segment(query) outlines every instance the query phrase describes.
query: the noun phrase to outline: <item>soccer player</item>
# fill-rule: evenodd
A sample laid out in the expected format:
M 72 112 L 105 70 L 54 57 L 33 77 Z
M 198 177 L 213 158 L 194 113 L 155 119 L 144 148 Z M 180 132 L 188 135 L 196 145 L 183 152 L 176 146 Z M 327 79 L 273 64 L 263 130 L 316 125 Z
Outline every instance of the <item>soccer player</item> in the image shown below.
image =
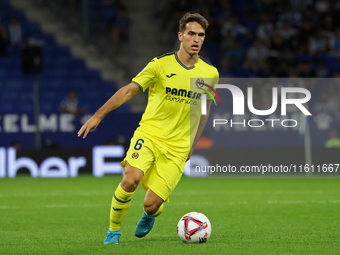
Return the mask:
M 180 19 L 178 37 L 181 43 L 178 51 L 162 55 L 151 60 L 145 68 L 127 85 L 118 90 L 79 130 L 78 135 L 84 138 L 88 135 L 89 131 L 97 127 L 105 115 L 129 100 L 136 94 L 149 88 L 148 104 L 137 129 L 132 138 L 125 159 L 120 163 L 124 169 L 123 178 L 113 195 L 110 213 L 110 224 L 104 244 L 118 244 L 121 233 L 121 224 L 130 206 L 132 196 L 140 182 L 146 191 L 144 202 L 144 212 L 135 229 L 135 236 L 140 237 L 146 236 L 152 228 L 156 217 L 162 213 L 164 207 L 163 202 L 169 202 L 169 196 L 176 186 L 182 175 L 185 163 L 190 157 L 206 123 L 212 99 L 211 94 L 203 86 L 214 86 L 218 81 L 219 74 L 216 68 L 209 64 L 198 55 L 205 38 L 205 32 L 208 26 L 207 20 L 198 13 L 193 14 L 187 13 Z M 208 99 L 206 115 L 201 115 L 201 100 L 205 92 Z

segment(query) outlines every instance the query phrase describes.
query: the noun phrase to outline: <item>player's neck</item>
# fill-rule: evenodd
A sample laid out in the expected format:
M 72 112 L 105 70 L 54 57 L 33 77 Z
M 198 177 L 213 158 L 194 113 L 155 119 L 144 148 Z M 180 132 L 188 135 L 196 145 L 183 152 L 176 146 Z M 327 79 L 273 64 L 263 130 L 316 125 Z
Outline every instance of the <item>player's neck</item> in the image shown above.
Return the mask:
M 178 52 L 177 50 L 177 56 L 178 58 L 185 66 L 190 67 L 194 65 L 198 62 L 198 54 L 192 55 L 188 54 L 184 49 L 180 48 Z

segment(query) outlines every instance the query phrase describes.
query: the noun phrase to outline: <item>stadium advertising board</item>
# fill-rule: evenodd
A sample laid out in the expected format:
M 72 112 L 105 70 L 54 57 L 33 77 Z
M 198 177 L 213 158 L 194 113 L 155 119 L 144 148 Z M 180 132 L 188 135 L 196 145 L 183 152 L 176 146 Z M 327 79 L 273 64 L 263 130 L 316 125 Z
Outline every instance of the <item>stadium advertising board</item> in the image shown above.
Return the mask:
M 91 173 L 96 177 L 101 177 L 105 174 L 121 174 L 123 170 L 119 163 L 125 155 L 125 150 L 123 146 L 96 146 L 91 149 L 61 149 L 39 150 L 21 150 L 17 151 L 13 148 L 0 148 L 0 178 L 8 177 L 13 178 L 22 173 L 29 173 L 32 177 L 55 178 L 75 177 L 82 173 Z
M 90 147 L 98 145 L 103 145 L 116 136 L 131 137 L 141 118 L 141 114 L 135 113 L 129 113 L 127 118 L 127 113 L 113 112 L 103 120 L 104 125 L 100 125 L 97 129 L 91 132 L 91 136 L 84 140 L 77 137 L 76 133 L 84 122 L 85 123 L 92 113 L 88 113 L 83 115 L 77 116 L 71 114 L 61 113 L 50 113 L 42 112 L 39 116 L 39 127 L 43 141 L 48 140 L 52 142 L 55 146 L 67 148 L 86 147 Z M 9 147 L 15 142 L 20 142 L 23 148 L 34 148 L 34 134 L 36 130 L 34 123 L 34 117 L 32 113 L 23 113 L 0 113 L 0 147 Z M 124 120 L 125 125 L 117 125 L 116 119 L 120 120 Z
M 123 174 L 123 169 L 120 164 L 120 163 L 125 156 L 125 148 L 122 146 L 96 146 L 91 149 L 60 149 L 38 150 L 21 150 L 17 151 L 13 148 L 8 148 L 0 147 L 0 178 L 6 178 L 4 177 L 14 178 L 19 174 L 28 174 L 34 178 L 57 178 L 76 177 L 80 174 L 92 174 L 96 177 L 102 177 L 106 174 Z M 204 157 L 194 155 L 191 160 L 197 165 L 207 164 L 208 162 Z M 190 165 L 188 161 L 185 167 L 184 175 L 190 176 Z M 199 173 L 195 176 L 206 176 L 206 173 Z

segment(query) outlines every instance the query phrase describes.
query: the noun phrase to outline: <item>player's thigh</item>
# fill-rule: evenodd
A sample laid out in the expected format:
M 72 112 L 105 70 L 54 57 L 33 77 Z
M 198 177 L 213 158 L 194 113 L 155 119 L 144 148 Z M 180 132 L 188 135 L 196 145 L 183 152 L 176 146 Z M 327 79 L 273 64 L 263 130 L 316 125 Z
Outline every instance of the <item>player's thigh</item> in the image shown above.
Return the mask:
M 129 148 L 124 159 L 121 164 L 124 169 L 123 183 L 127 182 L 128 184 L 133 186 L 137 186 L 144 175 L 148 169 L 150 169 L 155 159 L 153 150 L 153 146 L 151 142 L 138 136 L 134 136 L 131 140 Z
M 151 168 L 152 165 L 155 160 L 154 150 L 152 142 L 149 140 L 140 136 L 135 136 L 131 139 L 129 148 L 124 159 L 121 163 L 121 164 L 125 171 L 125 167 L 127 161 L 131 167 L 140 169 L 145 174 L 147 170 Z
M 152 184 L 148 187 L 159 197 L 164 201 L 168 201 L 168 198 L 177 185 L 182 176 L 184 169 L 185 161 L 175 158 L 176 157 L 170 158 L 162 156 L 158 158 L 154 166 L 157 168 L 157 173 Z

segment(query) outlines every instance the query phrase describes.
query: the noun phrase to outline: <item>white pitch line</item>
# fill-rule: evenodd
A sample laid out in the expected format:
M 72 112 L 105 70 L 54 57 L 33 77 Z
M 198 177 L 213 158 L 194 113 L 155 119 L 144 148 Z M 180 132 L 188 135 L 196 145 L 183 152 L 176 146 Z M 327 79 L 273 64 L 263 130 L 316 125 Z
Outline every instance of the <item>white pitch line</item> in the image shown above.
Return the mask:
M 62 208 L 81 207 L 105 207 L 110 208 L 110 204 L 109 203 L 107 204 L 55 204 L 45 205 L 27 206 L 3 206 L 5 205 L 0 206 L 0 210 L 3 209 L 27 209 L 46 208 Z M 136 202 L 131 204 L 132 207 L 137 206 L 141 207 L 144 205 L 140 202 Z
M 171 196 L 196 195 L 210 195 L 214 194 L 223 195 L 315 195 L 336 194 L 340 194 L 339 190 L 334 192 L 320 190 L 310 191 L 290 191 L 284 190 L 264 191 L 225 191 L 227 190 L 221 191 L 217 190 L 215 191 L 213 190 L 208 192 L 203 191 L 175 192 L 171 194 Z M 47 193 L 49 192 L 41 193 L 20 193 L 0 194 L 0 198 L 23 197 L 48 197 L 52 196 L 56 197 L 61 196 L 65 197 L 68 196 L 97 196 L 112 195 L 114 191 L 113 189 L 112 192 L 73 192 L 63 193 L 57 192 Z
M 271 204 L 301 204 L 318 203 L 324 204 L 329 203 L 333 203 L 335 204 L 340 203 L 340 200 L 310 200 L 312 201 L 304 200 L 299 200 L 293 201 L 295 200 L 289 201 L 280 201 L 277 200 L 273 201 L 269 201 L 266 203 Z
M 213 190 L 209 191 L 200 191 L 178 192 L 174 191 L 171 195 L 172 196 L 181 195 L 179 196 L 186 195 L 202 195 L 217 194 L 234 195 L 238 195 L 242 194 L 247 195 L 286 195 L 314 195 L 333 194 L 340 194 L 340 192 L 338 191 L 332 192 L 320 190 L 310 191 L 294 191 L 280 190 L 276 190 L 270 191 L 272 190 L 264 191 L 246 191 L 242 190 L 238 191 L 228 191 Z
M 276 200 L 274 201 L 265 201 L 261 202 L 245 201 L 231 202 L 233 201 L 227 202 L 223 202 L 223 205 L 245 205 L 250 204 L 248 205 L 263 204 L 313 204 L 317 203 L 320 204 L 340 204 L 340 200 L 299 200 L 293 201 L 295 200 L 287 201 L 280 201 Z M 183 202 L 181 203 L 176 203 L 176 205 L 182 205 L 186 206 L 195 204 L 195 202 Z M 203 205 L 212 205 L 216 203 L 211 202 L 201 202 L 198 204 Z
M 0 206 L 0 209 L 20 209 L 24 208 L 28 209 L 39 208 L 63 208 L 80 207 L 105 207 L 110 205 L 106 204 L 80 204 L 76 205 L 66 204 L 53 204 L 49 205 L 45 205 L 29 206 L 24 206 L 26 207 L 20 206 Z
M 289 200 L 285 201 L 285 200 L 281 201 L 277 200 L 268 200 L 270 201 L 265 201 L 257 203 L 258 202 L 248 201 L 242 201 L 234 202 L 230 201 L 222 204 L 227 205 L 245 205 L 250 204 L 248 205 L 261 204 L 313 204 L 317 203 L 318 204 L 340 204 L 340 200 Z M 13 209 L 25 209 L 48 208 L 60 208 L 83 207 L 108 207 L 111 205 L 107 204 L 52 204 L 48 205 L 25 206 L 8 206 L 4 205 L 0 206 L 0 210 Z M 176 203 L 177 206 L 182 205 L 186 206 L 194 204 L 194 202 L 183 202 L 181 203 Z M 142 207 L 142 203 L 138 202 L 136 202 L 131 204 L 132 207 L 137 206 Z M 215 203 L 210 202 L 202 202 L 199 204 L 204 205 L 211 205 Z
M 44 197 L 57 196 L 55 197 L 62 196 L 98 196 L 109 195 L 108 194 L 107 192 L 77 192 L 73 193 L 72 192 L 68 193 L 23 193 L 17 194 L 13 193 L 9 194 L 0 194 L 0 198 L 22 197 Z M 110 194 L 111 195 L 113 194 L 114 190 L 113 192 L 112 190 L 112 194 Z

